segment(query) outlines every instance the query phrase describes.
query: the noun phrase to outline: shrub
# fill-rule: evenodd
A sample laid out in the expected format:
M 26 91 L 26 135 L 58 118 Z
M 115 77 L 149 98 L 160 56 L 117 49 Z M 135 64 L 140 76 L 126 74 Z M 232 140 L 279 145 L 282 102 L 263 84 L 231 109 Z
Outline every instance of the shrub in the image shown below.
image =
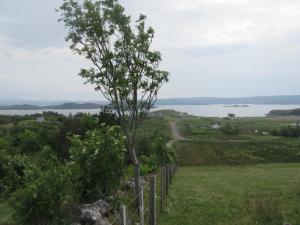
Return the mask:
M 70 175 L 71 174 L 68 167 L 61 164 L 51 151 L 50 147 L 44 147 L 42 152 L 38 153 L 24 171 L 24 184 L 17 191 L 13 193 L 10 200 L 11 204 L 15 210 L 15 214 L 14 217 L 17 224 L 28 225 L 47 225 L 66 224 L 68 221 L 71 208 L 76 200 L 74 181 Z
M 79 136 L 73 136 L 71 141 L 70 158 L 70 165 L 74 177 L 77 176 L 79 184 L 79 192 L 81 202 L 92 201 L 99 198 L 104 198 L 114 193 L 120 185 L 120 178 L 122 177 L 124 168 L 124 156 L 125 152 L 124 143 L 124 138 L 121 134 L 121 129 L 117 126 L 107 127 L 103 124 L 100 129 L 96 130 L 88 131 L 84 139 L 82 141 Z
M 223 134 L 230 135 L 235 135 L 240 133 L 240 131 L 238 127 L 237 126 L 233 126 L 229 123 L 226 123 L 225 125 L 220 128 L 220 129 Z
M 27 163 L 27 156 L 13 155 L 8 152 L 4 150 L 0 150 L 0 191 L 1 195 L 6 195 L 16 190 L 24 183 L 23 178 L 25 167 Z
M 292 137 L 300 137 L 300 125 L 298 124 L 295 126 L 284 126 L 278 129 L 273 129 L 271 133 L 271 134 L 275 136 Z
M 136 148 L 140 158 L 142 165 L 141 169 L 145 169 L 142 171 L 146 172 L 146 171 L 150 172 L 163 165 L 172 162 L 176 160 L 175 154 L 171 149 L 166 146 L 168 140 L 165 134 L 160 134 L 162 133 L 157 132 L 149 138 L 145 137 L 142 137 L 138 140 Z

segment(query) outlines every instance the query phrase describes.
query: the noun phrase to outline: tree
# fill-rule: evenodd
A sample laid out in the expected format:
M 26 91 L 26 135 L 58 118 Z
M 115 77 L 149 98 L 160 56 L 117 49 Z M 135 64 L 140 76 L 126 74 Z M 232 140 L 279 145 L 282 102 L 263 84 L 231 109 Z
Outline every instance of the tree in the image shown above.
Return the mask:
M 117 0 L 85 0 L 81 3 L 74 0 L 65 0 L 59 10 L 61 14 L 60 21 L 64 22 L 68 32 L 66 39 L 70 44 L 70 48 L 77 54 L 86 57 L 93 65 L 87 69 L 81 69 L 79 75 L 86 79 L 86 83 L 89 83 L 95 86 L 95 90 L 100 91 L 106 99 L 110 101 L 114 107 L 120 120 L 120 124 L 126 137 L 126 143 L 132 162 L 135 167 L 135 189 L 137 194 L 139 191 L 139 163 L 134 147 L 137 129 L 154 104 L 159 90 L 164 83 L 168 81 L 168 72 L 159 69 L 159 65 L 161 61 L 161 56 L 160 52 L 152 50 L 151 46 L 154 35 L 154 30 L 150 27 L 146 27 L 145 23 L 146 19 L 146 15 L 140 15 L 132 28 L 131 17 L 126 14 L 124 8 L 119 4 Z

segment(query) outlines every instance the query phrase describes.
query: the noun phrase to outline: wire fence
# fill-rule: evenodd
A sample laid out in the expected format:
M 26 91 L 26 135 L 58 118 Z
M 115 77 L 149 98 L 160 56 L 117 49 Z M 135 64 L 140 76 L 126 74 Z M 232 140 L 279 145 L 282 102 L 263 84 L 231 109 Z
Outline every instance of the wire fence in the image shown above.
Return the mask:
M 168 194 L 171 183 L 174 175 L 177 170 L 177 164 L 167 164 L 159 169 L 155 174 L 151 175 L 150 181 L 145 184 L 141 189 L 139 193 L 130 198 L 128 202 L 121 204 L 120 211 L 115 217 L 111 220 L 110 225 L 156 225 L 159 223 L 157 215 L 163 213 L 165 199 Z

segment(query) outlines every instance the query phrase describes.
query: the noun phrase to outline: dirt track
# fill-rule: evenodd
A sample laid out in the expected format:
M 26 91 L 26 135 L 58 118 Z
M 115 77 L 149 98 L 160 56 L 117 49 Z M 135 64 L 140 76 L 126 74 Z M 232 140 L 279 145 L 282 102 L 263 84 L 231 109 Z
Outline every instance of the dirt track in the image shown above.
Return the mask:
M 177 128 L 176 123 L 177 122 L 173 121 L 171 123 L 170 121 L 170 126 L 171 130 L 174 140 L 178 141 L 182 140 L 186 140 L 187 139 L 180 135 L 180 134 Z
M 172 147 L 173 143 L 177 141 L 180 141 L 189 140 L 180 135 L 179 131 L 178 130 L 176 125 L 176 121 L 172 121 L 171 123 L 170 121 L 171 134 L 172 132 L 173 139 L 168 142 L 166 146 L 170 148 Z

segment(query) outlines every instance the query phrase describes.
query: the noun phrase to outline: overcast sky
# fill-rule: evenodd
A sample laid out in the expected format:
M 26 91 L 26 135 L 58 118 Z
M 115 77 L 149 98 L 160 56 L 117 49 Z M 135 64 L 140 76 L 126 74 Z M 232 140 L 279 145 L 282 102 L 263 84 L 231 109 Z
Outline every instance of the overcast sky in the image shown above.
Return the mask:
M 162 88 L 159 98 L 208 96 L 229 97 L 247 96 L 300 94 L 300 0 L 164 0 L 120 0 L 127 10 L 135 19 L 139 13 L 147 14 L 148 22 L 156 31 L 155 48 L 161 51 L 163 55 L 162 68 L 167 70 L 171 73 L 170 82 Z M 77 75 L 80 68 L 86 66 L 86 61 L 79 56 L 72 54 L 64 40 L 66 34 L 63 25 L 57 22 L 59 15 L 54 10 L 61 4 L 63 0 L 0 0 L 0 98 L 47 99 L 90 100 L 103 99 L 100 93 L 96 92 L 89 86 L 83 84 L 84 80 Z

